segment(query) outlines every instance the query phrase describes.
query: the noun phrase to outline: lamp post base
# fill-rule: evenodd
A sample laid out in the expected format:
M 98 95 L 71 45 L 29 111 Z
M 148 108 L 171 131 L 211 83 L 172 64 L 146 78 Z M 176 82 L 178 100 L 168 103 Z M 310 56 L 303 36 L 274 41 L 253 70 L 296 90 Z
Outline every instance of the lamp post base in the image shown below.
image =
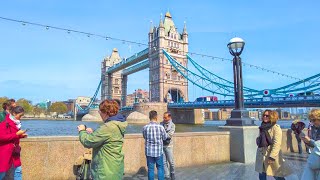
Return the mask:
M 226 121 L 226 125 L 224 126 L 257 126 L 254 124 L 254 120 L 252 120 L 249 116 L 249 111 L 245 110 L 237 110 L 235 109 L 231 111 L 231 117 Z

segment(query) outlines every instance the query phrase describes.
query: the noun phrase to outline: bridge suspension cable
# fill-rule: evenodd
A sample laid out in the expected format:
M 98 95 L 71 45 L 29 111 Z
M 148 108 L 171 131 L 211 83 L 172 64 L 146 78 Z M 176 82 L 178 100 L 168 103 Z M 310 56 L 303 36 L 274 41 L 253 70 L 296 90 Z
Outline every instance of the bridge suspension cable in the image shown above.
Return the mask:
M 46 29 L 46 30 L 53 29 L 67 32 L 68 34 L 71 33 L 75 33 L 87 36 L 88 37 L 95 37 L 102 38 L 106 40 L 111 40 L 118 41 L 124 43 L 134 44 L 140 46 L 149 46 L 148 44 L 135 41 L 128 40 L 114 37 L 106 35 L 103 35 L 95 33 L 78 30 L 67 28 L 57 26 L 49 25 L 38 23 L 27 21 L 10 18 L 0 16 L 0 19 L 3 20 L 18 23 L 24 25 L 22 26 L 30 25 L 40 27 Z M 268 69 L 255 65 L 243 62 L 242 61 L 243 66 L 246 66 L 260 70 L 268 72 L 292 79 L 301 80 L 300 78 L 294 77 L 293 76 L 278 72 Z M 211 58 L 214 59 L 212 60 L 217 59 L 223 61 L 232 61 L 232 60 L 224 58 L 199 53 L 195 52 L 189 52 L 190 55 L 194 55 Z
M 162 51 L 172 65 L 180 74 L 186 78 L 191 82 L 202 89 L 215 94 L 226 96 L 233 96 L 234 94 L 233 87 L 233 83 L 209 71 L 194 61 L 191 57 L 187 55 L 188 59 L 195 68 L 200 72 L 201 76 L 197 74 L 183 66 L 173 58 L 171 55 L 164 50 Z M 311 92 L 320 91 L 320 73 L 310 77 L 288 85 L 279 88 L 273 89 L 269 89 L 270 93 L 267 94 L 279 96 L 287 96 L 291 93 Z M 264 90 L 257 90 L 245 87 L 244 90 L 244 96 L 246 97 L 253 98 L 259 96 L 264 96 Z
M 92 98 L 91 99 L 91 100 L 86 108 L 82 108 L 79 104 L 76 104 L 76 106 L 79 110 L 86 111 L 90 109 L 94 102 L 100 89 L 102 83 L 101 79 L 96 90 Z

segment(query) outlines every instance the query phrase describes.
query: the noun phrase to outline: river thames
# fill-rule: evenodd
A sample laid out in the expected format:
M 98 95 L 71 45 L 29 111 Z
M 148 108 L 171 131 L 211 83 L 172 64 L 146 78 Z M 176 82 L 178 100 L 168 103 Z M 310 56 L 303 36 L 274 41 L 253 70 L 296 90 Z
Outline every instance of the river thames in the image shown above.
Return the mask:
M 83 124 L 94 129 L 98 128 L 102 123 L 98 122 L 85 122 L 79 121 L 45 120 L 22 120 L 22 129 L 29 128 L 28 132 L 27 132 L 29 136 L 77 136 L 78 133 L 77 128 L 78 125 Z M 219 126 L 225 125 L 226 121 L 205 121 L 205 124 L 201 125 L 197 125 L 179 124 L 176 125 L 176 132 L 202 132 L 215 131 L 219 131 Z M 129 124 L 127 128 L 126 133 L 141 133 L 144 125 L 140 124 Z M 292 121 L 288 120 L 281 120 L 277 122 L 280 124 L 281 128 L 290 128 Z M 260 125 L 261 121 L 255 121 L 256 125 Z M 302 121 L 307 125 L 308 125 L 308 121 Z

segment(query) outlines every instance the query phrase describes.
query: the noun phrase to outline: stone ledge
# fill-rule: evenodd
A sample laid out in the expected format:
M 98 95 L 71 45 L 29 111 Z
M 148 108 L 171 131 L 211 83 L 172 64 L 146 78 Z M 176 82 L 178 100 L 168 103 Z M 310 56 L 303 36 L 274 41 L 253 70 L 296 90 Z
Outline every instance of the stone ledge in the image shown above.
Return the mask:
M 232 129 L 258 129 L 259 126 L 219 126 L 219 129 L 223 129 L 227 130 Z
M 79 139 L 78 136 L 36 136 L 34 137 L 29 137 L 20 141 L 25 142 L 43 142 L 62 141 L 74 141 Z M 230 135 L 230 132 L 226 131 L 221 131 L 217 132 L 193 132 L 179 133 L 175 133 L 174 137 L 181 137 L 200 136 L 207 136 L 226 135 Z M 125 134 L 125 139 L 143 138 L 142 134 L 138 133 L 139 134 Z

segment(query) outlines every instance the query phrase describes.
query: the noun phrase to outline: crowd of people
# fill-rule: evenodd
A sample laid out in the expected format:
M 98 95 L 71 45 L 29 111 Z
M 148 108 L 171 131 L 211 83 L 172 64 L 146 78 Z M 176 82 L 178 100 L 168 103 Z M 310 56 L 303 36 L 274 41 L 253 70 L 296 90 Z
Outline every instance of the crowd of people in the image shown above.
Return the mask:
M 293 171 L 288 165 L 284 159 L 282 153 L 281 149 L 282 137 L 282 131 L 280 127 L 277 123 L 279 118 L 277 112 L 272 110 L 266 110 L 263 114 L 261 126 L 259 128 L 259 136 L 256 141 L 258 146 L 257 151 L 256 158 L 255 169 L 259 174 L 259 180 L 266 180 L 268 176 L 273 176 L 277 180 L 284 180 L 286 176 L 290 175 Z M 308 127 L 307 136 L 302 132 L 306 124 L 298 120 L 293 121 L 291 128 L 294 133 L 298 143 L 298 148 L 299 154 L 302 154 L 302 148 L 301 141 L 304 141 L 306 148 L 306 152 L 309 153 L 308 159 L 301 178 L 303 180 L 320 180 L 320 121 L 320 109 L 313 109 L 309 114 L 310 123 Z
M 114 180 L 122 179 L 124 174 L 124 154 L 123 150 L 124 136 L 128 124 L 125 116 L 119 113 L 120 107 L 120 102 L 116 100 L 103 100 L 99 106 L 99 113 L 104 122 L 98 129 L 94 130 L 83 125 L 78 125 L 79 139 L 82 145 L 86 148 L 92 148 L 92 156 L 91 169 L 92 179 L 99 180 L 111 179 Z M 159 180 L 170 179 L 175 180 L 175 168 L 173 150 L 175 127 L 170 112 L 164 112 L 161 123 L 157 112 L 153 110 L 149 112 L 150 122 L 143 127 L 142 134 L 145 141 L 145 154 L 147 162 L 148 174 L 148 179 L 153 180 L 155 175 L 155 165 L 157 169 L 157 175 Z M 278 180 L 282 180 L 293 171 L 287 166 L 281 150 L 282 136 L 282 131 L 280 127 L 277 123 L 279 119 L 278 112 L 271 110 L 264 110 L 262 118 L 262 122 L 259 128 L 259 135 L 256 140 L 257 148 L 255 169 L 259 174 L 259 180 L 266 180 L 268 176 L 272 176 Z M 22 179 L 22 172 L 20 156 L 21 149 L 20 144 L 20 139 L 27 137 L 27 130 L 23 130 L 20 120 L 24 114 L 24 110 L 21 106 L 17 106 L 15 100 L 11 99 L 4 102 L 2 106 L 3 110 L 0 114 L 0 180 L 2 180 L 11 169 L 14 175 L 14 180 L 18 180 Z M 303 133 L 305 126 L 303 122 L 296 120 L 292 123 L 291 128 L 294 133 L 298 143 L 298 150 L 301 155 L 302 147 L 301 142 L 303 141 L 306 146 L 306 150 L 309 154 L 301 180 L 320 180 L 320 109 L 313 109 L 309 114 L 309 122 L 307 134 Z
M 78 125 L 79 138 L 84 147 L 93 149 L 92 156 L 91 171 L 93 179 L 101 180 L 110 179 L 115 180 L 122 179 L 124 174 L 124 154 L 122 149 L 124 140 L 124 134 L 128 124 L 125 117 L 119 113 L 120 106 L 120 102 L 115 100 L 105 100 L 99 104 L 99 113 L 104 122 L 98 129 L 94 130 L 83 125 Z M 175 180 L 175 172 L 173 152 L 173 143 L 172 138 L 175 131 L 175 125 L 172 121 L 171 113 L 167 112 L 163 113 L 163 121 L 158 124 L 158 113 L 155 111 L 150 111 L 149 114 L 150 123 L 143 127 L 143 131 L 142 133 L 145 140 L 145 153 L 147 161 L 148 173 L 148 179 L 154 179 L 155 164 L 156 165 L 158 178 L 159 180 L 170 179 Z

